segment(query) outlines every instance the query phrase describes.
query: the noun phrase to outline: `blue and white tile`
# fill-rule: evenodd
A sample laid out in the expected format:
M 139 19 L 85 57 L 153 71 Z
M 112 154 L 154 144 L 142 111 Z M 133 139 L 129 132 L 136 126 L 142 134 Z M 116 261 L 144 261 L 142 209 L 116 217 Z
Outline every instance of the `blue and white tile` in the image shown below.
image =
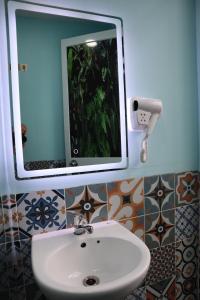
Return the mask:
M 167 210 L 172 209 L 175 207 L 175 201 L 174 199 L 175 195 L 174 174 L 168 174 L 164 175 L 147 177 L 144 178 L 144 185 L 145 207 L 145 212 L 146 214 L 150 214 L 155 212 Z
M 0 245 L 4 243 L 5 243 L 5 239 L 4 226 L 4 220 L 3 209 L 1 195 L 0 198 Z
M 46 300 L 48 299 L 44 296 L 36 283 L 33 283 L 33 284 L 25 286 L 26 292 L 26 300 Z
M 183 241 L 176 242 L 176 300 L 193 299 L 198 299 L 198 239 L 195 235 L 191 238 Z
M 20 266 L 21 262 L 21 246 L 20 241 L 12 241 L 14 242 L 7 243 L 5 244 L 6 254 L 6 263 L 8 267 L 9 268 L 17 265 L 18 263 Z
M 0 247 L 0 295 L 4 293 L 6 293 L 6 290 L 7 292 L 9 287 L 8 280 L 8 269 L 6 260 L 6 256 L 7 256 L 5 244 L 1 244 Z M 4 299 L 2 298 L 0 298 L 0 299 Z
M 64 198 L 64 190 L 51 190 L 47 191 L 32 192 L 25 194 L 20 194 L 16 195 L 17 203 L 20 238 L 25 239 L 29 238 L 35 234 L 52 231 L 60 229 L 65 228 L 66 224 L 66 208 Z
M 18 287 L 22 287 L 24 283 L 23 280 L 23 271 L 22 262 L 20 254 L 20 244 L 18 240 L 17 242 L 11 243 L 6 243 L 5 245 L 1 245 L 0 248 L 0 295 L 5 293 L 9 291 L 10 288 L 14 289 Z M 7 295 L 8 297 L 8 292 Z
M 142 287 L 135 289 L 131 294 L 127 296 L 124 300 L 146 300 L 146 289 L 145 287 Z
M 21 253 L 23 264 L 24 282 L 25 285 L 29 285 L 34 283 L 34 277 L 32 269 L 31 256 L 31 240 L 29 239 L 25 240 L 22 240 L 21 243 Z
M 176 236 L 176 240 L 181 240 L 190 238 L 194 235 L 198 235 L 199 225 L 199 205 L 200 204 L 196 203 L 195 204 L 182 206 L 177 208 L 176 211 L 175 216 L 176 230 L 175 234 Z
M 0 291 L 0 299 L 5 300 L 10 300 L 9 297 L 9 290 L 7 289 L 8 290 Z
M 23 263 L 21 252 L 21 246 L 19 241 L 17 241 L 13 243 L 8 243 L 4 246 L 6 246 L 6 259 L 8 274 L 8 280 L 9 288 L 11 288 L 13 289 L 24 285 Z
M 13 289 L 10 289 L 9 291 L 9 300 L 26 300 L 26 294 L 25 287 L 23 286 L 19 286 L 21 287 L 17 287 Z

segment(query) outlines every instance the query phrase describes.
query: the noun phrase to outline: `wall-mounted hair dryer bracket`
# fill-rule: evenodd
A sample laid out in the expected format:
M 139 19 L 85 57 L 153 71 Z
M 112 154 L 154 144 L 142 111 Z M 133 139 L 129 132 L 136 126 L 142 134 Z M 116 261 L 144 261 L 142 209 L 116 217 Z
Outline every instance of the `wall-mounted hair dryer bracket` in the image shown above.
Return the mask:
M 163 108 L 161 100 L 157 99 L 138 97 L 132 97 L 128 99 L 129 101 L 129 130 L 132 131 L 139 131 L 144 132 L 144 137 L 142 141 L 141 146 L 140 158 L 141 162 L 146 162 L 147 158 L 148 139 L 150 134 L 152 133 L 157 122 L 163 109 Z

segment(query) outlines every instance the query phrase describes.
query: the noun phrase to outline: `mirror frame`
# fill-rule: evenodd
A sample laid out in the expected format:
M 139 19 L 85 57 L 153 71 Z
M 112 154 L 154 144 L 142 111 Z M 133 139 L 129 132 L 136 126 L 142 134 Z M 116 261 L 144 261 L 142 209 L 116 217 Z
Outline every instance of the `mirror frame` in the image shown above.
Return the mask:
M 34 4 L 30 4 L 13 1 L 8 1 L 8 14 L 10 50 L 11 73 L 12 93 L 12 100 L 14 115 L 13 113 L 13 118 L 15 141 L 16 165 L 17 175 L 19 179 L 58 175 L 87 172 L 91 172 L 121 169 L 127 168 L 128 159 L 127 158 L 127 149 L 125 105 L 124 68 L 122 34 L 122 27 L 121 20 L 117 18 L 75 11 L 45 6 L 41 6 Z M 21 122 L 20 103 L 19 86 L 18 65 L 17 42 L 16 15 L 16 10 L 22 10 L 35 12 L 53 15 L 71 17 L 88 20 L 92 20 L 100 22 L 105 22 L 113 24 L 116 26 L 117 43 L 118 67 L 119 91 L 120 119 L 121 143 L 121 162 L 112 163 L 96 164 L 84 166 L 68 167 L 51 169 L 33 170 L 28 171 L 24 169 L 24 163 L 21 130 Z

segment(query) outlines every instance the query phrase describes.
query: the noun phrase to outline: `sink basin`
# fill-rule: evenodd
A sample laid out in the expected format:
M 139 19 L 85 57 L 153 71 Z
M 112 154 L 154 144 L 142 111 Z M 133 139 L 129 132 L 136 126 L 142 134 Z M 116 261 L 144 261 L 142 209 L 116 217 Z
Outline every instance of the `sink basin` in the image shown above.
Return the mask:
M 43 292 L 49 300 L 103 300 L 121 300 L 143 282 L 150 264 L 150 252 L 144 243 L 135 235 L 115 221 L 107 221 L 93 224 L 94 232 L 91 234 L 86 233 L 80 236 L 74 235 L 74 228 L 36 235 L 32 238 L 32 265 L 35 278 L 38 284 Z

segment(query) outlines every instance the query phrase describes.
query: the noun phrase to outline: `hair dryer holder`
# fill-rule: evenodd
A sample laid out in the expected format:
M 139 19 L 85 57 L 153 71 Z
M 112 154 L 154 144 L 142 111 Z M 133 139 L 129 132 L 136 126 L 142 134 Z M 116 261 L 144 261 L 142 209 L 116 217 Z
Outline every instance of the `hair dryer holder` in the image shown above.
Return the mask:
M 148 139 L 150 135 L 151 135 L 160 116 L 162 111 L 163 111 L 163 108 L 161 100 L 157 99 L 138 97 L 132 97 L 130 98 L 129 99 L 129 112 L 130 110 L 129 119 L 129 130 L 132 131 L 140 131 L 144 132 L 144 136 L 141 143 L 140 160 L 143 163 L 147 161 L 148 145 Z

